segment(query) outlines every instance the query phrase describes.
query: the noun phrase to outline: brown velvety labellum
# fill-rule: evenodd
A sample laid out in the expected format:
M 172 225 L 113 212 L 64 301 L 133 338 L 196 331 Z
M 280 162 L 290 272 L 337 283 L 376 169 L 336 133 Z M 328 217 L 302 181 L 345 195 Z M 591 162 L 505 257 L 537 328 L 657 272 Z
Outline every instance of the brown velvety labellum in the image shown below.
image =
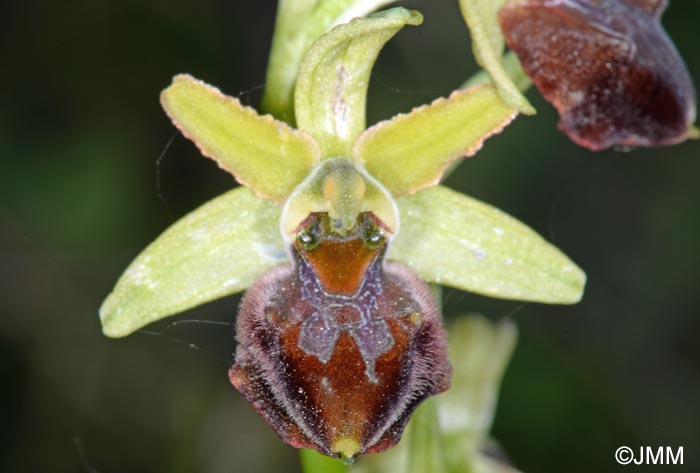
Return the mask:
M 427 285 L 403 264 L 385 262 L 386 240 L 381 226 L 372 213 L 361 213 L 353 230 L 346 234 L 335 234 L 328 214 L 311 214 L 304 223 L 292 248 L 293 263 L 272 269 L 251 287 L 242 300 L 238 320 L 236 361 L 229 374 L 232 383 L 288 444 L 296 447 L 313 448 L 327 455 L 351 457 L 392 447 L 398 441 L 411 413 L 427 397 L 447 389 L 451 372 L 446 349 L 446 336 L 438 309 Z
M 667 2 L 659 0 L 511 0 L 499 13 L 500 23 L 508 45 L 518 56 L 526 72 L 546 99 L 558 109 L 560 117 L 559 128 L 578 144 L 593 150 L 601 150 L 615 145 L 638 146 L 670 145 L 685 140 L 696 115 L 694 88 L 685 64 L 659 22 Z

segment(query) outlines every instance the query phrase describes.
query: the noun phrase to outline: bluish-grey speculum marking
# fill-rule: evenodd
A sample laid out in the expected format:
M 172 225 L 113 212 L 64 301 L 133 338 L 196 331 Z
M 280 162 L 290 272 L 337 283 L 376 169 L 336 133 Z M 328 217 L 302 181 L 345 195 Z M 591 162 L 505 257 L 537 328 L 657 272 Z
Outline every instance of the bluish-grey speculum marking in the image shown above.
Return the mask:
M 343 331 L 348 333 L 354 340 L 365 362 L 367 378 L 374 383 L 378 382 L 374 369 L 375 361 L 393 347 L 394 341 L 387 323 L 375 315 L 378 309 L 377 296 L 382 294 L 381 258 L 376 258 L 370 265 L 357 292 L 352 295 L 336 294 L 325 289 L 312 267 L 302 258 L 298 258 L 299 278 L 302 284 L 301 290 L 302 300 L 308 301 L 316 311 L 303 321 L 298 347 L 307 353 L 314 355 L 321 361 L 325 363 L 329 361 L 333 353 L 337 339 Z

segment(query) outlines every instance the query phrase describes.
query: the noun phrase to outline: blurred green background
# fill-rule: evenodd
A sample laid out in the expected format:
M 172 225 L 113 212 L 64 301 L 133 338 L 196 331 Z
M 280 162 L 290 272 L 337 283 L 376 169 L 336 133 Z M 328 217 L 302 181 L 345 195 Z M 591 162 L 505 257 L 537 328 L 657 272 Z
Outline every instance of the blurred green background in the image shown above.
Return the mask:
M 0 470 L 4 472 L 239 472 L 298 471 L 296 452 L 283 444 L 229 384 L 226 374 L 234 352 L 234 323 L 238 297 L 229 297 L 172 319 L 216 321 L 220 324 L 183 323 L 165 330 L 171 319 L 125 339 L 111 340 L 101 336 L 97 308 L 129 261 L 168 225 L 187 212 L 233 186 L 235 182 L 176 132 L 159 107 L 158 94 L 176 73 L 188 72 L 255 106 L 261 94 L 276 2 L 111 0 L 106 2 L 30 0 L 3 2 L 0 32 L 4 73 L 0 77 L 0 242 L 0 353 L 2 421 L 0 432 Z M 515 465 L 529 473 L 580 473 L 622 471 L 612 457 L 617 446 L 685 446 L 685 466 L 625 467 L 630 471 L 700 472 L 700 184 L 700 141 L 662 149 L 592 153 L 577 147 L 556 130 L 557 115 L 533 90 L 529 95 L 540 112 L 535 118 L 520 118 L 450 176 L 448 184 L 517 216 L 554 242 L 587 271 L 589 281 L 583 302 L 571 307 L 497 301 L 457 291 L 446 291 L 446 317 L 477 310 L 495 320 L 510 317 L 520 326 L 521 339 L 503 385 L 494 432 Z M 404 1 L 425 14 L 424 26 L 404 29 L 381 54 L 370 86 L 369 123 L 449 93 L 475 70 L 457 1 Z M 663 19 L 697 83 L 700 79 L 699 2 L 674 1 Z

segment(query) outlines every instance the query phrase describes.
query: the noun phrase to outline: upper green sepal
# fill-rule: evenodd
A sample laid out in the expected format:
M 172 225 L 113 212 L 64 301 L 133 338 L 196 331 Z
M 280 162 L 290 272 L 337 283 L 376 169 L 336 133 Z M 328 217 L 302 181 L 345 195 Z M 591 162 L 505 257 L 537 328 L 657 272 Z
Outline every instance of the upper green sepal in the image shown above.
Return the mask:
M 420 13 L 402 8 L 394 8 L 362 18 L 357 18 L 345 24 L 341 24 L 322 36 L 312 44 L 303 60 L 297 81 L 294 95 L 296 123 L 298 128 L 314 136 L 322 148 L 324 157 L 349 156 L 354 143 L 365 128 L 366 95 L 372 67 L 383 45 L 405 25 L 418 25 L 423 21 Z
M 128 267 L 100 308 L 100 317 L 105 335 L 112 337 L 125 336 L 152 322 L 215 299 L 244 290 L 266 271 L 288 258 L 279 229 L 281 206 L 256 196 L 250 189 L 239 187 L 208 202 L 176 222 L 147 247 Z
M 395 0 L 279 0 L 274 33 L 267 72 L 265 88 L 262 100 L 262 110 L 291 124 L 293 120 L 293 93 L 302 60 L 312 42 L 335 26 L 347 22 L 356 17 L 362 17 L 394 1 Z
M 364 164 L 368 171 L 388 188 L 395 197 L 414 193 L 418 190 L 439 183 L 448 166 L 458 158 L 472 155 L 478 151 L 486 138 L 501 131 L 517 114 L 516 110 L 506 104 L 496 92 L 492 85 L 484 84 L 465 90 L 456 91 L 447 98 L 439 98 L 430 104 L 416 108 L 407 114 L 402 114 L 377 124 L 365 131 L 356 142 L 353 151 L 353 158 Z
M 243 106 L 237 99 L 222 94 L 218 89 L 188 75 L 175 76 L 172 84 L 161 93 L 161 102 L 167 114 L 184 135 L 193 141 L 204 155 L 213 159 L 223 168 L 235 176 L 236 180 L 254 190 L 258 195 L 282 202 L 308 174 L 322 154 L 318 145 L 309 135 L 294 129 L 270 116 L 261 116 L 252 108 Z
M 496 208 L 442 186 L 436 186 L 397 200 L 401 221 L 401 230 L 393 241 L 387 258 L 403 262 L 416 271 L 424 280 L 493 297 L 547 303 L 571 304 L 579 301 L 582 296 L 586 278 L 584 273 L 569 258 L 527 226 Z

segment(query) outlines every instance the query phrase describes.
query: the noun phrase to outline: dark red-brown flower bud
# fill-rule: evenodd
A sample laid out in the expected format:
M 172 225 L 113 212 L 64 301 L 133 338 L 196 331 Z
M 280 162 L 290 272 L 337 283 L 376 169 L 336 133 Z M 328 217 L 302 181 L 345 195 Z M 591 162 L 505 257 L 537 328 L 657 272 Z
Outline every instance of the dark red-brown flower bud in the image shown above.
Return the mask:
M 647 146 L 675 144 L 687 138 L 689 129 L 696 116 L 694 88 L 685 64 L 660 23 L 660 17 L 667 4 L 666 0 L 511 0 L 499 13 L 500 23 L 509 47 L 516 52 L 525 71 L 546 99 L 558 109 L 560 116 L 559 128 L 578 144 L 593 150 L 601 150 L 614 145 Z
M 345 234 L 334 229 L 332 220 L 324 213 L 312 214 L 303 222 L 292 249 L 293 263 L 272 269 L 252 286 L 242 300 L 238 322 L 238 346 L 235 363 L 229 373 L 232 383 L 288 444 L 300 448 L 314 448 L 327 455 L 351 457 L 364 453 L 381 451 L 392 446 L 398 441 L 411 413 L 426 397 L 447 390 L 451 371 L 447 357 L 446 338 L 439 311 L 428 287 L 419 277 L 403 265 L 384 262 L 387 242 L 382 225 L 372 213 L 361 213 L 354 228 Z

